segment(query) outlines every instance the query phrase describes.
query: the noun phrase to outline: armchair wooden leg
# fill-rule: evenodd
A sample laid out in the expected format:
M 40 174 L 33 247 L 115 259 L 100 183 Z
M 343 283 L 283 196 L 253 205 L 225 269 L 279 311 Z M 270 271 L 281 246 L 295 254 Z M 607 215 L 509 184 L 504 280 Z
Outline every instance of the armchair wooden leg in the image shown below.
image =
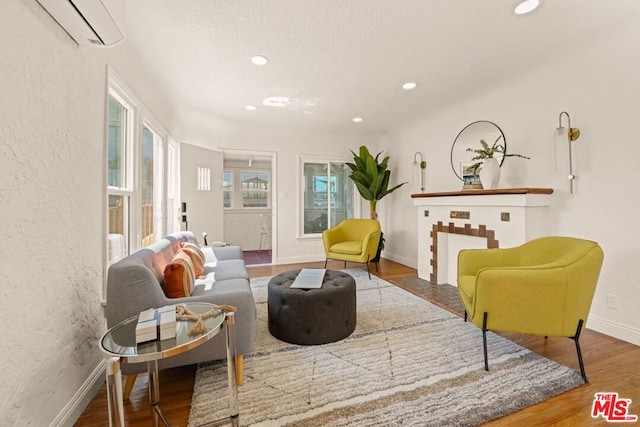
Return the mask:
M 326 257 L 325 262 L 324 268 L 326 269 L 328 260 Z
M 236 384 L 239 386 L 243 385 L 243 355 L 241 354 L 237 354 L 235 358 L 236 368 Z
M 484 312 L 483 319 L 483 325 L 482 329 L 483 337 L 484 362 L 485 367 L 485 371 L 488 371 L 488 361 L 487 340 L 486 336 L 487 328 L 487 316 L 488 316 L 487 312 Z
M 128 400 L 132 391 L 135 381 L 137 377 L 137 374 L 130 374 L 128 375 L 127 376 L 125 386 L 123 392 L 123 398 L 124 400 Z

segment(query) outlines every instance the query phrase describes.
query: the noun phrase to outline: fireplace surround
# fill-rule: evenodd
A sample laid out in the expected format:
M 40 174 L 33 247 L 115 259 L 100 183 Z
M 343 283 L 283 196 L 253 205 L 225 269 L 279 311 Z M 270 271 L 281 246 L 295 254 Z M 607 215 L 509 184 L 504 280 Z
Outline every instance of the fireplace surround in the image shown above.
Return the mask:
M 413 202 L 417 209 L 418 221 L 418 276 L 433 283 L 456 285 L 457 254 L 462 248 L 503 248 L 517 246 L 536 237 L 555 234 L 555 225 L 549 219 L 549 207 L 552 199 L 553 189 L 547 188 L 506 188 L 487 190 L 464 190 L 460 191 L 411 194 Z

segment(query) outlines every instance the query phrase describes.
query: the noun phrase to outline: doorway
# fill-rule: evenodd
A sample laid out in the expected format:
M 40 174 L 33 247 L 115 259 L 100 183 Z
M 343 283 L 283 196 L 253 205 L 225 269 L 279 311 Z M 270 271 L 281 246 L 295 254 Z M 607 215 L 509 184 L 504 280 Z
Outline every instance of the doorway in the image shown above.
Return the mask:
M 223 225 L 224 241 L 242 248 L 246 265 L 267 264 L 273 264 L 277 257 L 276 234 L 277 213 L 276 194 L 276 153 L 272 152 L 241 150 L 225 150 L 223 152 Z

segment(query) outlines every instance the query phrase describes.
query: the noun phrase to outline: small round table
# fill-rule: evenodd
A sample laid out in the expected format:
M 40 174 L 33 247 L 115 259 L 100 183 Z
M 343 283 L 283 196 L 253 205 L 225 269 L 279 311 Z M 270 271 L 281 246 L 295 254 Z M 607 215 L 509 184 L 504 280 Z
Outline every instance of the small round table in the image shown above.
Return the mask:
M 226 324 L 227 344 L 227 363 L 229 386 L 230 423 L 234 426 L 238 426 L 239 420 L 237 397 L 236 370 L 235 362 L 236 358 L 235 339 L 235 313 L 219 310 L 211 317 L 204 319 L 207 331 L 194 335 L 189 335 L 188 331 L 193 325 L 191 321 L 177 320 L 176 325 L 176 337 L 164 340 L 158 340 L 136 344 L 136 327 L 138 319 L 138 315 L 133 316 L 121 322 L 108 330 L 101 339 L 99 345 L 102 352 L 112 357 L 107 366 L 107 381 L 110 425 L 124 425 L 124 417 L 122 403 L 122 393 L 120 375 L 120 363 L 126 362 L 133 363 L 147 362 L 149 378 L 148 382 L 149 396 L 153 417 L 153 425 L 158 426 L 159 418 L 166 426 L 170 425 L 160 409 L 160 402 L 157 360 L 183 353 L 200 345 L 217 335 Z M 217 306 L 212 304 L 201 302 L 189 302 L 182 305 L 196 314 L 204 314 Z
M 274 276 L 268 283 L 268 327 L 271 334 L 278 339 L 291 343 L 306 345 L 317 345 L 333 342 L 346 338 L 355 330 L 356 322 L 356 287 L 354 278 L 348 274 L 340 271 L 327 270 L 324 276 L 321 288 L 311 289 L 290 288 L 301 270 L 291 270 Z

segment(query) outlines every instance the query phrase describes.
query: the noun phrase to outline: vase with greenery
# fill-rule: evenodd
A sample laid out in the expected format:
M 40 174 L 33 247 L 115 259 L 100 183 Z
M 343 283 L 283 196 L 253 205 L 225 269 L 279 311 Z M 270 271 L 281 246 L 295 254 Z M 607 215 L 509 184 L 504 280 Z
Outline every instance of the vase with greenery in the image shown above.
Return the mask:
M 389 156 L 384 157 L 381 162 L 379 159 L 381 152 L 373 156 L 364 145 L 359 148 L 358 154 L 352 151 L 354 162 L 345 164 L 353 171 L 349 177 L 353 180 L 361 196 L 370 202 L 370 213 L 371 219 L 377 219 L 378 217 L 376 209 L 378 201 L 387 195 L 404 185 L 406 182 L 401 183 L 389 189 L 389 183 L 391 172 L 388 167 Z
M 481 148 L 467 148 L 466 151 L 474 153 L 474 155 L 471 159 L 471 161 L 475 161 L 469 168 L 475 176 L 477 174 L 479 169 L 482 165 L 485 159 L 492 158 L 499 154 L 505 157 L 517 157 L 526 159 L 530 159 L 529 157 L 518 154 L 506 153 L 504 144 L 499 144 L 499 141 L 503 138 L 501 134 L 490 147 L 484 139 L 480 139 Z

